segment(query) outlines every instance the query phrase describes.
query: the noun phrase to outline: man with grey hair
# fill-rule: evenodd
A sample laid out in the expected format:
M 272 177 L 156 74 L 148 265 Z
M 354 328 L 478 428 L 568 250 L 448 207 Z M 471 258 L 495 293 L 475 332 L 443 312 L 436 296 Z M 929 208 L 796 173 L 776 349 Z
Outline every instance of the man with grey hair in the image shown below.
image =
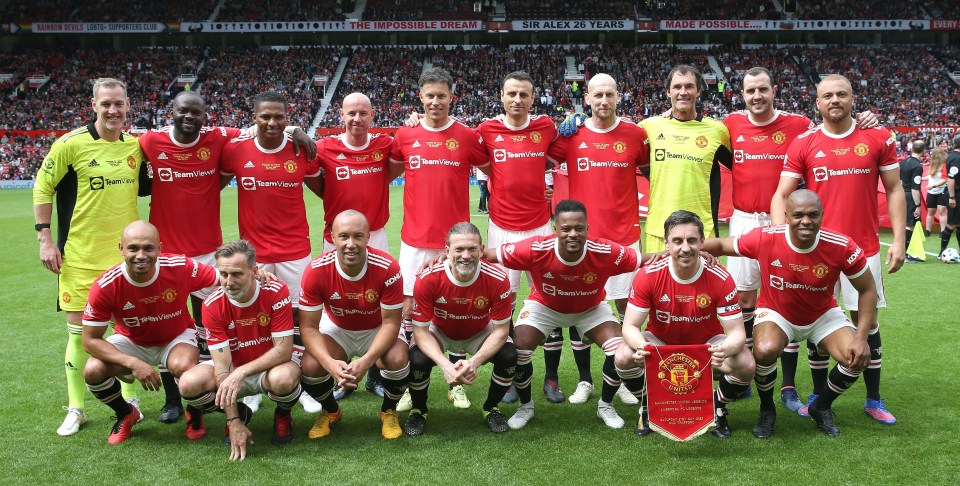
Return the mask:
M 500 267 L 482 260 L 484 249 L 479 229 L 467 221 L 454 225 L 447 234 L 446 261 L 433 264 L 418 275 L 414 289 L 415 300 L 413 341 L 410 348 L 412 409 L 404 427 L 409 436 L 423 435 L 428 410 L 427 401 L 431 371 L 434 366 L 439 366 L 447 383 L 451 385 L 469 385 L 475 382 L 478 367 L 487 362 L 494 363 L 486 400 L 481 410 L 490 432 L 503 433 L 509 429 L 507 420 L 497 407 L 513 380 L 517 357 L 516 349 L 509 335 L 512 312 L 510 282 L 506 272 Z M 469 358 L 452 362 L 443 354 L 447 351 L 473 355 Z
M 76 434 L 84 421 L 84 397 L 86 392 L 82 372 L 89 356 L 82 346 L 82 316 L 92 284 L 104 271 L 122 261 L 121 255 L 115 251 L 119 244 L 123 227 L 138 218 L 137 197 L 141 185 L 148 177 L 137 139 L 123 130 L 130 105 L 125 83 L 114 78 L 99 78 L 93 84 L 91 106 L 96 116 L 92 123 L 74 130 L 59 138 L 52 146 L 37 175 L 33 194 L 34 210 L 40 260 L 46 269 L 58 275 L 59 293 L 57 309 L 66 312 L 68 337 L 65 360 L 68 400 L 67 415 L 57 432 L 61 437 Z M 58 234 L 55 242 L 51 230 L 54 198 L 57 206 Z M 134 388 L 126 384 L 123 395 L 132 397 Z
M 413 305 L 413 287 L 418 268 L 443 253 L 446 233 L 455 223 L 470 220 L 469 181 L 473 166 L 486 173 L 490 170 L 482 137 L 473 129 L 450 117 L 450 106 L 453 100 L 454 81 L 450 73 L 441 68 L 433 68 L 424 72 L 419 79 L 419 96 L 424 108 L 424 116 L 419 125 L 401 127 L 395 135 L 390 156 L 391 178 L 404 173 L 404 209 L 399 260 L 404 282 L 404 325 L 408 332 L 412 331 L 412 324 L 409 320 Z

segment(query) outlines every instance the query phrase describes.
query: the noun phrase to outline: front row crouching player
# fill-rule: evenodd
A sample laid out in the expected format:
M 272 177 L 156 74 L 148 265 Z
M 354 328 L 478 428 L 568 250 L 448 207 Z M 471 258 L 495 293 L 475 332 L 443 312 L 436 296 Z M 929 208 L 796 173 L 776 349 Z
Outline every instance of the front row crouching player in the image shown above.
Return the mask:
M 759 299 L 753 336 L 757 388 L 760 401 L 760 416 L 753 432 L 757 438 L 767 438 L 773 435 L 776 413 L 773 398 L 773 389 L 777 374 L 777 361 L 788 342 L 804 340 L 815 344 L 822 354 L 826 351 L 838 362 L 828 375 L 826 386 L 809 408 L 809 414 L 826 435 L 836 437 L 840 432 L 833 420 L 832 402 L 855 382 L 870 361 L 870 350 L 866 339 L 876 316 L 877 290 L 863 250 L 848 237 L 822 227 L 823 207 L 817 194 L 808 190 L 800 190 L 791 194 L 786 201 L 786 224 L 764 227 L 734 238 L 709 239 L 704 247 L 714 255 L 742 256 L 755 259 L 761 264 L 761 282 L 765 283 Z M 846 275 L 858 294 L 859 305 L 858 324 L 855 328 L 840 309 L 833 292 L 841 274 Z
M 704 226 L 697 214 L 679 209 L 664 220 L 665 244 L 670 257 L 649 265 L 635 276 L 623 322 L 623 343 L 616 353 L 616 368 L 627 388 L 640 399 L 646 394 L 644 358 L 651 353 L 644 349 L 647 344 L 664 345 L 710 344 L 711 364 L 713 369 L 723 375 L 714 394 L 716 424 L 713 435 L 721 439 L 729 438 L 731 433 L 728 423 L 726 405 L 748 389 L 755 372 L 755 362 L 745 344 L 746 337 L 735 283 L 729 273 L 720 265 L 707 265 L 700 254 L 704 239 Z M 643 437 L 650 433 L 646 408 L 641 410 L 641 419 L 634 433 Z M 650 319 L 645 332 L 640 330 L 649 315 Z
M 610 307 L 605 301 L 604 286 L 610 276 L 635 271 L 643 261 L 635 250 L 603 239 L 588 239 L 587 210 L 580 201 L 564 200 L 556 205 L 554 229 L 557 235 L 537 236 L 484 251 L 484 259 L 493 262 L 499 262 L 507 268 L 531 272 L 533 283 L 529 299 L 525 301 L 515 325 L 513 338 L 518 357 L 514 382 L 521 404 L 517 411 L 508 421 L 509 428 L 521 429 L 535 416 L 530 387 L 533 372 L 532 353 L 554 329 L 575 327 L 580 335 L 599 345 L 606 356 L 602 369 L 604 381 L 597 414 L 608 427 L 617 429 L 625 425 L 611 403 L 621 383 L 614 366 L 614 354 L 622 342 L 620 326 Z
M 299 366 L 291 360 L 293 347 L 293 318 L 288 287 L 283 282 L 273 279 L 262 285 L 258 277 L 255 249 L 245 239 L 224 244 L 215 251 L 221 286 L 203 302 L 202 316 L 207 332 L 207 341 L 213 360 L 202 362 L 183 375 L 179 383 L 181 393 L 188 404 L 204 412 L 218 411 L 226 414 L 227 433 L 231 448 L 230 460 L 245 460 L 248 444 L 252 444 L 252 433 L 246 426 L 252 416 L 251 410 L 238 400 L 246 396 L 264 393 L 277 404 L 274 417 L 273 445 L 285 445 L 292 439 L 292 420 L 290 412 L 301 392 Z M 202 438 L 202 434 L 188 435 L 188 439 L 195 440 Z
M 440 367 L 449 386 L 472 384 L 476 378 L 478 367 L 488 361 L 494 364 L 486 400 L 483 406 L 483 416 L 491 433 L 502 433 L 508 430 L 507 422 L 498 407 L 513 380 L 518 353 L 509 336 L 509 325 L 512 314 L 510 280 L 502 268 L 480 260 L 484 250 L 479 229 L 468 221 L 454 224 L 447 235 L 446 260 L 431 266 L 419 274 L 414 286 L 413 341 L 410 349 L 412 409 L 405 424 L 405 432 L 411 436 L 423 435 L 428 409 L 427 402 L 431 371 L 435 365 Z M 472 354 L 471 358 L 451 362 L 443 353 Z
M 300 298 L 301 334 L 306 349 L 302 361 L 304 390 L 323 405 L 322 409 L 308 435 L 312 440 L 330 435 L 330 427 L 341 419 L 342 411 L 333 396 L 335 381 L 348 389 L 356 389 L 359 381 L 374 363 L 379 367 L 384 391 L 380 414 L 382 436 L 387 439 L 398 439 L 403 433 L 396 410 L 397 403 L 405 391 L 409 373 L 408 346 L 400 327 L 403 302 L 403 285 L 399 264 L 387 253 L 368 246 L 370 235 L 369 223 L 363 214 L 354 210 L 345 210 L 335 217 L 332 226 L 332 235 L 336 249 L 323 254 L 309 263 L 303 275 Z
M 83 319 L 83 346 L 91 356 L 84 368 L 84 379 L 90 392 L 116 412 L 116 421 L 107 440 L 111 444 L 117 444 L 129 438 L 132 426 L 142 420 L 143 415 L 135 403 L 129 403 L 123 399 L 118 378 L 127 382 L 138 379 L 146 390 L 161 390 L 161 379 L 153 366 L 164 365 L 175 376 L 179 376 L 196 365 L 199 354 L 193 322 L 185 303 L 190 293 L 216 284 L 216 270 L 182 255 L 162 254 L 159 233 L 151 223 L 135 220 L 124 229 L 119 246 L 124 262 L 113 267 L 93 283 Z M 202 422 L 195 421 L 202 416 L 195 408 L 187 407 L 187 436 L 202 431 Z M 116 323 L 114 334 L 103 339 L 111 319 Z

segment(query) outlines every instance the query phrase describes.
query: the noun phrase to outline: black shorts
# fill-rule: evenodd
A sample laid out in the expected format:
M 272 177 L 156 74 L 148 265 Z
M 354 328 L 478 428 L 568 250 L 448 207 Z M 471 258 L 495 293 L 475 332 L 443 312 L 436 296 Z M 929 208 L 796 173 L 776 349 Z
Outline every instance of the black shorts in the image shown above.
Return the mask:
M 939 194 L 934 194 L 928 193 L 926 199 L 926 204 L 927 208 L 932 208 L 934 209 L 938 206 L 948 206 L 949 194 L 945 191 Z
M 960 225 L 960 204 L 956 207 L 950 209 L 948 205 L 948 213 L 947 224 L 954 226 Z
M 916 224 L 917 220 L 914 216 L 915 210 L 917 206 L 913 201 L 911 196 L 906 201 L 906 228 L 912 230 Z

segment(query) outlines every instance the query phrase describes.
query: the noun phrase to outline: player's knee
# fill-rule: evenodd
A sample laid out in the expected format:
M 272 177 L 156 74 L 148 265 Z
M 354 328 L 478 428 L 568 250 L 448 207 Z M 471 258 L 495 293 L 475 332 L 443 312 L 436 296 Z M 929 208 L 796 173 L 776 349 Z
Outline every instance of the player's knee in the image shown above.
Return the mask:
M 282 366 L 271 369 L 267 378 L 274 394 L 283 395 L 290 393 L 300 383 L 300 372 L 298 367 L 294 366 Z
M 207 385 L 212 384 L 212 367 L 208 366 L 197 366 L 187 371 L 179 377 L 178 385 L 181 395 L 187 397 L 194 397 L 202 394 L 208 391 L 212 391 L 212 387 Z M 209 372 L 203 368 L 210 368 Z
M 166 367 L 174 376 L 179 377 L 183 375 L 188 370 L 197 365 L 199 358 L 199 351 L 195 348 L 191 351 L 186 351 L 182 353 L 171 353 L 170 357 L 167 360 Z
M 398 370 L 403 368 L 409 364 L 409 352 L 406 344 L 402 341 L 398 340 L 387 353 L 383 355 L 382 360 L 385 368 L 389 370 Z
M 775 363 L 782 352 L 782 348 L 778 349 L 777 343 L 766 341 L 756 341 L 755 339 L 753 346 L 753 355 L 756 362 L 764 366 L 769 366 Z
M 91 357 L 86 363 L 83 370 L 84 382 L 91 384 L 97 384 L 101 383 L 108 378 L 106 366 L 101 360 Z
M 327 374 L 326 370 L 308 353 L 304 353 L 300 365 L 302 375 L 310 377 L 319 377 L 326 376 Z
M 515 366 L 517 361 L 517 350 L 513 343 L 507 342 L 501 348 L 493 357 L 491 360 L 495 366 L 505 368 Z
M 624 341 L 617 349 L 614 361 L 616 368 L 626 370 L 636 368 L 638 365 L 634 358 L 634 352 Z

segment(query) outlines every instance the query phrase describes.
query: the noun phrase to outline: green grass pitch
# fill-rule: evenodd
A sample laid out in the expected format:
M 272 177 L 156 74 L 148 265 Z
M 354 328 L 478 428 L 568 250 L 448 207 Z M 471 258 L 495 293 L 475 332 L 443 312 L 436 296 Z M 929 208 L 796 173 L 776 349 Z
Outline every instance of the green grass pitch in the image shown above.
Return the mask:
M 445 399 L 445 388 L 439 370 L 434 373 L 427 430 L 423 438 L 386 441 L 379 436 L 378 401 L 362 390 L 343 402 L 344 418 L 327 440 L 309 441 L 305 435 L 314 418 L 295 408 L 295 442 L 281 449 L 269 444 L 272 405 L 267 399 L 251 425 L 255 440 L 246 463 L 229 463 L 227 448 L 220 443 L 224 417 L 215 413 L 207 417 L 208 438 L 191 444 L 183 436 L 183 423 L 163 426 L 157 419 L 163 394 L 139 391 L 146 417 L 128 441 L 114 448 L 106 443 L 112 412 L 88 393 L 86 409 L 88 421 L 78 435 L 64 439 L 56 435 L 66 401 L 62 364 L 66 333 L 64 316 L 55 312 L 56 279 L 39 264 L 29 190 L 0 190 L 0 242 L 2 322 L 6 338 L 0 341 L 0 424 L 0 464 L 4 465 L 0 484 L 299 484 L 621 484 L 642 483 L 681 484 L 952 484 L 960 472 L 958 441 L 960 409 L 956 396 L 955 339 L 959 325 L 957 288 L 960 266 L 943 265 L 931 257 L 925 264 L 910 265 L 886 279 L 889 308 L 880 312 L 884 341 L 883 396 L 900 422 L 894 426 L 877 425 L 861 411 L 865 391 L 861 381 L 834 404 L 842 437 L 830 440 L 817 431 L 813 423 L 779 408 L 776 436 L 763 442 L 749 434 L 757 413 L 756 397 L 730 405 L 733 439 L 722 442 L 707 434 L 689 443 L 675 443 L 656 435 L 640 439 L 632 434 L 637 410 L 615 402 L 628 427 L 609 431 L 596 416 L 596 401 L 580 406 L 547 403 L 541 392 L 542 354 L 535 353 L 534 396 L 537 416 L 525 429 L 494 436 L 487 431 L 478 407 L 486 393 L 489 365 L 468 392 L 474 406 L 467 410 L 455 410 Z M 392 188 L 392 216 L 388 229 L 392 253 L 398 252 L 403 188 Z M 237 237 L 235 189 L 223 191 L 224 237 Z M 308 194 L 308 212 L 316 254 L 320 247 L 321 203 Z M 565 346 L 560 385 L 569 394 L 575 387 L 576 375 L 570 350 Z M 804 396 L 811 390 L 804 356 L 798 374 L 799 389 Z M 594 382 L 600 384 L 601 353 L 594 348 Z M 472 219 L 485 234 L 486 215 L 475 214 Z M 939 239 L 928 239 L 926 249 L 937 252 Z M 517 408 L 514 404 L 501 407 L 509 417 Z M 141 214 L 146 215 L 148 200 L 141 200 Z

